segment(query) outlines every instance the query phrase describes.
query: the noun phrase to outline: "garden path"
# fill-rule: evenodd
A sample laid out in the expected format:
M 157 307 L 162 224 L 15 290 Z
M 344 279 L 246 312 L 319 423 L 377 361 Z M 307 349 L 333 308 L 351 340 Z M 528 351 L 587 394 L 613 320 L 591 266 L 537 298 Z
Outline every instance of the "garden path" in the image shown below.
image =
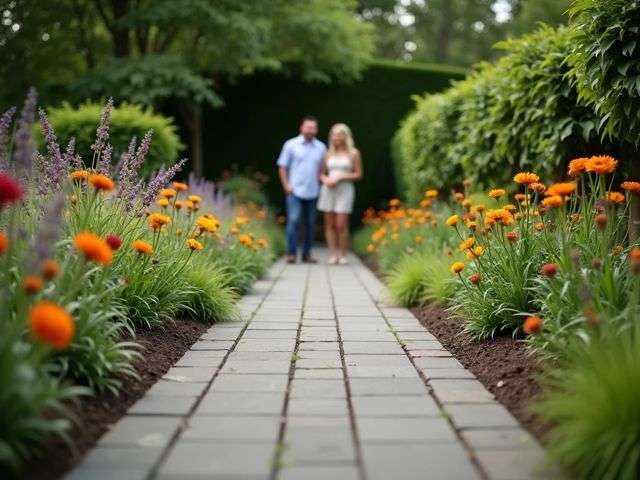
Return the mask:
M 239 302 L 243 319 L 214 325 L 154 387 L 115 425 L 67 478 L 71 480 L 211 479 L 334 480 L 473 479 L 512 480 L 555 477 L 537 469 L 544 452 L 470 372 L 446 351 L 408 310 L 387 305 L 382 283 L 353 255 L 348 266 L 288 265 L 279 260 L 271 269 L 267 279 L 257 282 L 252 291 Z M 320 259 L 326 258 L 326 251 L 319 250 Z

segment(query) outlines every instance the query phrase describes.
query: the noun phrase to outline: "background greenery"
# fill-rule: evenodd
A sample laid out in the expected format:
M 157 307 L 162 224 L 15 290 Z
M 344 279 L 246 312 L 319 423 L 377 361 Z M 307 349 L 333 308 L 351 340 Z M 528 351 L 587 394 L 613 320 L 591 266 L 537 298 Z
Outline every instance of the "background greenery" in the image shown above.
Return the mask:
M 415 92 L 439 91 L 447 87 L 452 79 L 461 79 L 464 73 L 461 69 L 422 65 L 405 65 L 388 62 L 375 62 L 365 71 L 361 80 L 350 84 L 306 84 L 298 78 L 266 73 L 261 73 L 221 87 L 221 92 L 229 108 L 206 110 L 204 117 L 206 164 L 206 176 L 216 178 L 232 164 L 262 171 L 271 175 L 266 190 L 278 206 L 283 206 L 283 198 L 275 170 L 275 162 L 285 140 L 298 134 L 300 119 L 308 113 L 319 117 L 321 140 L 326 141 L 328 129 L 334 122 L 346 122 L 353 130 L 356 142 L 363 155 L 365 175 L 363 181 L 359 184 L 354 219 L 368 206 L 377 205 L 394 195 L 393 175 L 389 152 L 389 140 L 398 126 L 399 121 L 412 105 L 411 95 Z

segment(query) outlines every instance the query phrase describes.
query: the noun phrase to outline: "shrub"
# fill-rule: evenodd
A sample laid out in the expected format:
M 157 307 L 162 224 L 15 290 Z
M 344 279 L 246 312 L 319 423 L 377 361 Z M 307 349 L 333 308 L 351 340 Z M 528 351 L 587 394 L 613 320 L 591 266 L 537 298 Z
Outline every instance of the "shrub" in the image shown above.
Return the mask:
M 572 38 L 572 52 L 568 59 L 573 68 L 572 74 L 576 79 L 581 98 L 594 108 L 599 117 L 598 128 L 611 139 L 621 139 L 636 145 L 640 145 L 640 84 L 638 80 L 640 73 L 640 45 L 638 45 L 638 25 L 640 25 L 640 5 L 637 1 L 619 0 L 576 0 L 569 10 L 572 20 L 572 26 L 575 33 Z
M 246 175 L 235 174 L 226 179 L 222 183 L 222 188 L 225 193 L 233 198 L 236 203 L 245 203 L 249 202 L 261 207 L 267 205 L 268 201 L 259 181 Z
M 550 422 L 553 426 L 546 439 L 546 445 L 551 456 L 561 465 L 566 467 L 571 478 L 613 480 L 632 480 L 640 477 L 640 368 L 640 330 L 636 319 L 628 318 L 627 322 L 632 324 L 631 330 L 621 337 L 617 335 L 596 340 L 588 346 L 574 342 L 567 346 L 567 356 L 570 360 L 548 370 L 542 382 L 544 390 L 540 399 L 533 407 L 535 411 Z
M 222 270 L 205 263 L 194 262 L 186 272 L 186 282 L 189 287 L 189 294 L 187 302 L 187 308 L 190 314 L 197 320 L 211 323 L 231 319 L 236 315 L 235 302 L 237 295 L 231 287 L 225 287 L 229 282 Z
M 109 141 L 113 146 L 113 164 L 117 163 L 123 153 L 125 153 L 132 137 L 142 139 L 149 130 L 153 130 L 153 139 L 145 162 L 142 169 L 142 174 L 148 174 L 164 165 L 172 165 L 177 161 L 179 153 L 184 147 L 179 138 L 176 127 L 172 119 L 153 112 L 152 108 L 144 108 L 138 105 L 124 103 L 113 109 L 111 113 L 111 124 L 109 130 Z M 76 107 L 66 103 L 59 107 L 49 109 L 49 117 L 61 143 L 66 144 L 71 138 L 75 138 L 76 150 L 85 156 L 84 160 L 86 164 L 91 165 L 92 148 L 97 122 L 100 117 L 102 109 L 101 104 L 88 102 Z M 41 129 L 37 128 L 36 132 L 38 145 L 43 146 L 44 142 Z

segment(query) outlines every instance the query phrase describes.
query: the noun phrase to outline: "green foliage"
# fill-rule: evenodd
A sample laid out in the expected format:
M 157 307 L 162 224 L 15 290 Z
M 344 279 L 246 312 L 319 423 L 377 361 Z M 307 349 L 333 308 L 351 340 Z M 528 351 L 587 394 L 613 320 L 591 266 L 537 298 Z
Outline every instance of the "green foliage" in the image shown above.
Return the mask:
M 430 95 L 417 99 L 416 109 L 405 120 L 397 134 L 396 161 L 405 178 L 411 178 L 412 182 L 406 182 L 406 197 L 414 202 L 427 187 L 451 188 L 459 186 L 463 178 L 472 179 L 477 186 L 488 187 L 507 182 L 513 171 L 532 170 L 548 178 L 563 170 L 565 159 L 579 156 L 597 143 L 596 128 L 597 119 L 590 108 L 580 103 L 571 69 L 564 61 L 573 49 L 571 30 L 565 27 L 554 29 L 542 25 L 535 33 L 496 45 L 507 54 L 493 65 L 483 64 L 464 81 L 458 83 L 444 94 Z
M 185 274 L 186 282 L 189 286 L 188 310 L 194 318 L 200 321 L 210 323 L 232 319 L 236 314 L 235 303 L 237 296 L 233 289 L 223 286 L 229 283 L 222 271 L 210 265 L 198 262 L 193 262 Z
M 640 2 L 633 0 L 576 0 L 570 10 L 574 32 L 573 39 L 573 50 L 567 61 L 573 66 L 572 74 L 576 77 L 580 95 L 589 105 L 593 106 L 599 117 L 598 129 L 610 139 L 621 139 L 639 146 L 640 142 L 640 51 L 638 32 L 640 21 Z
M 270 177 L 265 189 L 272 204 L 284 206 L 284 197 L 276 173 L 275 162 L 285 140 L 296 135 L 300 120 L 304 115 L 312 114 L 318 117 L 320 124 L 319 138 L 325 143 L 330 125 L 343 121 L 352 128 L 357 146 L 363 154 L 364 177 L 356 186 L 356 202 L 353 217 L 356 221 L 368 206 L 382 207 L 381 202 L 395 195 L 391 174 L 393 169 L 389 156 L 389 142 L 402 118 L 412 106 L 411 96 L 417 92 L 435 92 L 446 88 L 452 79 L 462 79 L 465 70 L 431 65 L 407 65 L 391 62 L 374 62 L 363 73 L 362 79 L 349 85 L 315 83 L 307 84 L 293 77 L 263 72 L 220 85 L 220 93 L 229 107 L 205 112 L 204 131 L 212 133 L 205 136 L 205 174 L 211 178 L 219 178 L 233 164 L 250 167 L 254 171 L 268 172 Z M 286 98 L 287 108 L 283 109 L 282 98 Z
M 603 335 L 588 346 L 574 341 L 567 346 L 567 357 L 571 359 L 547 370 L 543 384 L 544 390 L 540 399 L 534 407 L 536 412 L 552 424 L 552 428 L 546 439 L 546 445 L 550 454 L 558 463 L 566 468 L 570 478 L 614 480 L 631 480 L 640 477 L 640 372 L 640 330 L 637 321 L 629 318 L 632 328 L 622 336 Z
M 141 140 L 147 131 L 153 130 L 153 140 L 142 171 L 148 173 L 159 168 L 164 165 L 171 165 L 177 161 L 179 152 L 184 148 L 178 136 L 176 127 L 171 118 L 154 113 L 152 109 L 125 103 L 112 110 L 111 117 L 111 123 L 109 135 L 109 141 L 114 147 L 112 159 L 115 164 L 122 153 L 126 152 L 130 139 L 134 136 Z M 91 147 L 103 106 L 97 103 L 86 103 L 76 108 L 65 102 L 62 106 L 49 109 L 48 114 L 60 142 L 64 145 L 72 137 L 76 139 L 76 151 L 83 155 L 86 163 L 90 164 L 92 153 Z M 37 141 L 41 147 L 44 143 L 41 130 L 38 126 L 37 133 Z
M 446 304 L 454 292 L 455 282 L 449 270 L 450 265 L 455 258 L 448 257 L 445 253 L 428 246 L 428 247 L 413 254 L 403 256 L 397 264 L 391 270 L 386 279 L 392 300 L 400 305 L 407 306 L 428 302 L 435 304 Z
M 222 183 L 222 188 L 224 193 L 232 197 L 235 202 L 241 203 L 250 202 L 258 206 L 262 207 L 267 205 L 268 201 L 265 193 L 262 189 L 260 184 L 257 180 L 246 175 L 235 174 L 230 177 L 225 179 Z

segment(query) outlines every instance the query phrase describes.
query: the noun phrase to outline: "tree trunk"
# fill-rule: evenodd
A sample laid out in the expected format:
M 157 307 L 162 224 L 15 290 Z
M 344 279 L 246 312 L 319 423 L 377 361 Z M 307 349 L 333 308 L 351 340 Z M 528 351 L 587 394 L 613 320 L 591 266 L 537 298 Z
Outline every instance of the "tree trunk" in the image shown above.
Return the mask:
M 111 4 L 113 13 L 113 24 L 112 31 L 114 51 L 115 57 L 128 57 L 130 53 L 130 48 L 129 29 L 121 27 L 117 22 L 128 15 L 129 11 L 129 0 L 111 0 Z
M 449 48 L 453 19 L 452 2 L 449 0 L 445 0 L 442 6 L 441 16 L 442 15 L 441 23 L 438 29 L 436 41 L 436 60 L 441 63 L 446 63 L 449 56 Z

